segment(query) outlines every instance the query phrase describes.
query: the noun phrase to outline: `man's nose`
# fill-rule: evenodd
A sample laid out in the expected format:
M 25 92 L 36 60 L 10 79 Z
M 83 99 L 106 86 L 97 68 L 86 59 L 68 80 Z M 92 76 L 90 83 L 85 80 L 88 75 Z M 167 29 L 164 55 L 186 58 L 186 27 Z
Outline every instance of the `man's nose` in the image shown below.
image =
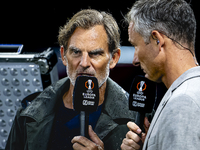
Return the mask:
M 83 68 L 87 68 L 90 67 L 90 58 L 88 54 L 89 53 L 83 53 L 82 57 L 81 58 L 80 64 Z
M 134 55 L 133 62 L 132 62 L 134 66 L 137 66 L 135 67 L 140 66 L 140 64 L 137 54 L 136 50 L 134 53 Z

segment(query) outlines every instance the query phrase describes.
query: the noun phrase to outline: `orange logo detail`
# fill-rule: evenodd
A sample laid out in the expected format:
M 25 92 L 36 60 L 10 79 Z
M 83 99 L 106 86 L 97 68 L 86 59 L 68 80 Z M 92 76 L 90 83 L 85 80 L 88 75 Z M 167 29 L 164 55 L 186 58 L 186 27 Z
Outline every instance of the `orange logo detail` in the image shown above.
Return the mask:
M 146 90 L 147 85 L 146 84 L 144 81 L 142 85 L 140 81 L 137 85 L 137 90 L 142 91 Z
M 85 87 L 90 90 L 94 88 L 94 82 L 93 81 L 89 79 L 89 80 L 85 82 Z

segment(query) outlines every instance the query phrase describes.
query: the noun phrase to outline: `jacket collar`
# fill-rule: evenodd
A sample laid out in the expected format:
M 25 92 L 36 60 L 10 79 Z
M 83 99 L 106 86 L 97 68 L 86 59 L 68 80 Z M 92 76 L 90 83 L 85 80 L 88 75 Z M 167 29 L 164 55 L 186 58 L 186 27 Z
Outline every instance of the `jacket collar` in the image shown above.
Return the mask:
M 176 88 L 178 88 L 181 84 L 190 79 L 193 78 L 200 76 L 200 66 L 196 67 L 194 67 L 190 69 L 185 72 L 176 80 L 175 80 L 169 89 L 170 90 L 173 92 Z
M 117 84 L 109 78 L 108 77 L 104 104 L 102 111 L 103 110 L 99 119 L 96 126 L 95 131 L 100 138 L 101 139 L 102 139 L 112 130 L 120 124 L 125 124 L 129 121 L 131 120 L 133 121 L 135 117 L 136 113 L 133 111 L 129 111 L 128 104 L 128 100 L 129 94 Z
M 60 100 L 62 100 L 63 93 L 69 89 L 69 82 L 70 84 L 69 78 L 64 78 L 60 80 L 55 84 L 50 86 L 46 89 L 33 101 L 32 100 L 32 104 L 27 107 L 20 115 L 21 116 L 27 116 L 33 119 L 37 122 L 39 123 L 40 122 L 46 117 L 55 112 L 56 106 L 56 105 L 60 104 L 57 102 Z M 36 108 L 38 109 L 35 109 Z
M 179 78 L 175 80 L 167 91 L 161 102 L 161 106 L 164 107 L 165 105 L 166 104 L 173 93 L 178 87 L 186 81 L 193 78 L 198 77 L 200 77 L 200 67 L 198 66 L 199 67 L 195 67 L 188 70 L 182 74 Z
M 145 150 L 147 147 L 148 140 L 154 127 L 156 122 L 159 117 L 159 116 L 167 103 L 175 90 L 182 84 L 186 81 L 193 78 L 198 77 L 200 77 L 200 67 L 198 66 L 199 67 L 195 67 L 190 69 L 185 72 L 177 79 L 176 79 L 167 91 L 160 103 L 157 109 L 152 121 L 146 137 L 146 140 L 145 140 L 143 149 Z
M 128 106 L 128 102 L 129 94 L 122 88 L 112 80 L 109 78 L 108 77 L 106 91 L 105 96 L 104 109 L 107 114 L 112 117 L 113 120 L 118 119 L 125 118 L 130 119 L 130 114 L 131 116 L 133 111 L 127 111 L 128 110 L 129 110 Z M 128 114 L 126 113 L 128 112 Z

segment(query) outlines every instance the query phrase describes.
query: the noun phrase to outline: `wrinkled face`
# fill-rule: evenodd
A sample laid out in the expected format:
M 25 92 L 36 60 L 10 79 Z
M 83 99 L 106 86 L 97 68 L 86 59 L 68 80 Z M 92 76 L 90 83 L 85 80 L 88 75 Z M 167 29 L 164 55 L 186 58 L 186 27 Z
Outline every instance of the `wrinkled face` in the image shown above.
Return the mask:
M 129 36 L 129 40 L 131 44 L 135 47 L 135 50 L 133 64 L 140 64 L 140 65 L 143 70 L 145 74 L 145 77 L 153 81 L 157 82 L 161 82 L 162 75 L 161 68 L 162 68 L 161 66 L 160 57 L 158 57 L 159 53 L 159 51 L 158 47 L 155 43 L 155 40 L 153 43 L 152 41 L 148 44 L 145 43 L 143 37 L 138 33 L 133 30 L 134 23 L 133 25 L 132 21 L 129 25 L 129 31 L 128 29 Z M 135 61 L 137 60 L 138 62 Z
M 93 76 L 97 78 L 99 83 L 99 87 L 103 85 L 109 75 L 110 63 L 110 62 L 112 58 L 108 48 L 108 40 L 106 32 L 103 26 L 99 25 L 97 25 L 93 27 L 88 29 L 78 28 L 75 30 L 68 43 L 68 47 L 67 52 L 63 54 L 65 58 L 63 62 L 64 65 L 66 65 L 66 70 L 72 84 L 74 85 L 77 77 L 82 75 Z

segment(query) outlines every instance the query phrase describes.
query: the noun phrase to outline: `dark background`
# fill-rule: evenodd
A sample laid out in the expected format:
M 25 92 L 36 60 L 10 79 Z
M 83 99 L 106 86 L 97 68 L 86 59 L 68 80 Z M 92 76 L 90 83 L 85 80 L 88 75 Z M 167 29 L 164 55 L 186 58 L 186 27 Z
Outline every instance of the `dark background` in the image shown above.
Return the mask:
M 130 46 L 128 41 L 127 30 L 127 26 L 123 22 L 123 15 L 125 15 L 132 6 L 135 0 L 125 0 L 112 2 L 107 0 L 95 1 L 97 0 L 89 1 L 84 0 L 62 1 L 47 1 L 34 2 L 30 1 L 26 2 L 25 1 L 21 2 L 11 2 L 13 1 L 2 2 L 0 6 L 0 44 L 24 44 L 24 51 L 30 51 L 34 52 L 38 51 L 47 47 L 51 47 L 58 46 L 57 38 L 59 27 L 64 25 L 68 19 L 70 19 L 74 14 L 82 9 L 90 8 L 95 9 L 102 11 L 110 12 L 117 21 L 121 30 L 121 46 Z M 200 24 L 199 23 L 200 17 L 198 13 L 198 5 L 197 0 L 191 0 L 191 7 L 193 8 L 197 22 L 197 30 L 196 49 L 197 59 L 200 60 L 200 52 L 198 52 L 200 45 L 198 41 L 200 36 L 199 29 Z
M 45 50 L 49 47 L 56 47 L 57 53 L 59 53 L 58 50 L 57 36 L 58 36 L 59 27 L 64 25 L 68 19 L 69 19 L 76 13 L 82 9 L 90 8 L 111 13 L 116 20 L 120 28 L 121 32 L 121 46 L 131 46 L 128 40 L 128 34 L 127 25 L 123 21 L 123 16 L 126 15 L 129 10 L 132 6 L 135 0 L 110 1 L 106 0 L 96 1 L 98 0 L 88 1 L 84 0 L 80 1 L 81 0 L 64 1 L 60 2 L 59 0 L 49 1 L 48 2 L 39 0 L 40 2 L 25 1 L 21 2 L 17 1 L 18 2 L 7 1 L 1 2 L 0 9 L 0 44 L 24 44 L 23 52 L 27 53 L 34 52 L 40 52 Z M 110 77 L 115 81 L 127 91 L 130 89 L 132 81 L 136 75 L 140 75 L 143 74 L 141 69 L 139 67 L 135 67 L 131 64 L 118 64 L 115 68 L 110 71 Z M 197 1 L 198 0 L 187 0 L 187 2 L 191 2 L 191 6 L 194 11 L 197 22 L 197 32 L 196 45 L 195 45 L 197 60 L 200 61 L 200 42 L 198 42 L 200 38 L 200 22 L 200 16 L 198 11 L 199 7 Z M 157 85 L 157 104 L 162 97 L 167 89 L 165 87 L 163 83 Z M 59 78 L 65 77 L 66 75 L 65 69 L 63 65 L 59 65 L 59 67 L 62 72 L 59 72 Z M 58 64 L 61 63 L 59 60 Z

